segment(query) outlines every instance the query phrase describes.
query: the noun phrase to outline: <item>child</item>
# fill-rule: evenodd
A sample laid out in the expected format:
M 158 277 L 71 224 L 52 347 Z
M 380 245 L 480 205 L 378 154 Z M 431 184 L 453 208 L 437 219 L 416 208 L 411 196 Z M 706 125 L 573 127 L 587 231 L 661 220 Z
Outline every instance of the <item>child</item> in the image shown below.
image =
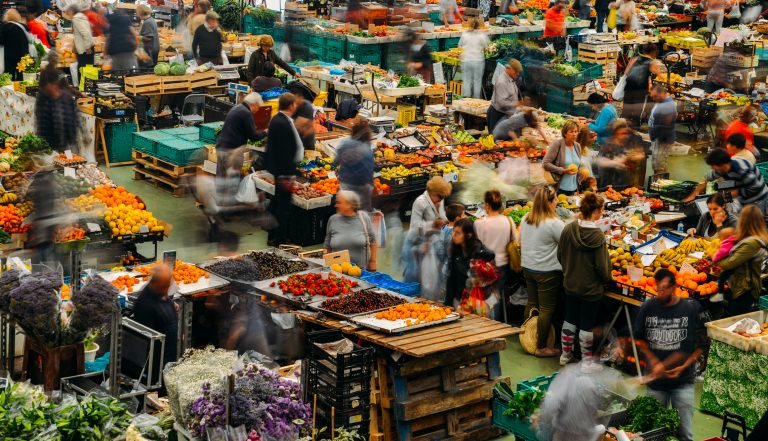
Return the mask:
M 439 285 L 444 292 L 448 274 L 448 264 L 449 260 L 448 251 L 450 249 L 454 225 L 457 221 L 466 217 L 465 208 L 463 204 L 450 204 L 445 209 L 446 217 L 448 222 L 435 237 L 433 244 L 435 253 L 441 269 L 439 277 L 440 283 Z
M 712 259 L 713 265 L 730 255 L 731 252 L 736 244 L 735 241 L 736 237 L 734 228 L 728 227 L 722 229 L 719 233 L 719 237 L 721 241 L 718 251 L 713 255 Z M 722 271 L 718 277 L 718 294 L 712 297 L 709 301 L 716 302 L 723 300 L 723 296 L 719 293 L 723 293 L 727 290 L 725 284 L 732 273 L 732 271 Z

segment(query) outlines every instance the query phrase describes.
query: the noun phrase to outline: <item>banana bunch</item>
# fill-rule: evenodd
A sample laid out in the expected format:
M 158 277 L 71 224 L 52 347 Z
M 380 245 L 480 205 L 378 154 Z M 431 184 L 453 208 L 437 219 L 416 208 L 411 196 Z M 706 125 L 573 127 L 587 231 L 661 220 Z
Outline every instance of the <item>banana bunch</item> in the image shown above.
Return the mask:
M 704 251 L 706 256 L 710 257 L 710 258 L 714 256 L 714 255 L 718 250 L 722 241 L 718 238 L 714 238 L 708 242 L 707 246 Z
M 4 192 L 0 194 L 0 204 L 7 204 L 16 202 L 18 199 L 18 195 L 12 192 Z
M 679 254 L 687 255 L 694 252 L 705 251 L 710 244 L 709 241 L 702 238 L 692 239 L 694 238 L 687 238 L 678 245 L 677 249 Z
M 478 142 L 483 148 L 488 149 L 495 149 L 496 147 L 494 139 L 492 134 L 478 138 Z
M 676 249 L 667 249 L 663 251 L 659 257 L 660 263 L 664 268 L 670 265 L 679 266 L 686 260 L 687 253 L 683 253 L 680 249 L 679 245 Z

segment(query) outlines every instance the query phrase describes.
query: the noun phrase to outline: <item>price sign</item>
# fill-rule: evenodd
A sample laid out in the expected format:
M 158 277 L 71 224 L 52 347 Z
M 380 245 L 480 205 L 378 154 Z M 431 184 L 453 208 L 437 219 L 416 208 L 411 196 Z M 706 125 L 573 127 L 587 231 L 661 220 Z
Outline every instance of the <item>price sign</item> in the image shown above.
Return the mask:
M 93 233 L 96 233 L 101 231 L 101 226 L 95 223 L 86 223 L 86 225 L 89 231 Z
M 665 241 L 661 238 L 657 240 L 652 244 L 652 246 L 653 254 L 660 255 L 663 251 L 667 249 Z
M 641 256 L 641 263 L 645 266 L 649 266 L 654 262 L 657 257 L 657 256 L 652 254 L 650 255 L 645 255 Z
M 328 176 L 329 179 L 336 179 L 337 177 L 336 173 L 332 171 L 329 171 L 327 176 Z
M 687 262 L 683 262 L 679 271 L 679 273 L 689 273 L 693 274 L 697 273 L 697 272 L 694 267 Z
M 72 158 L 73 160 L 73 155 L 71 150 L 65 150 L 64 153 L 66 158 L 71 160 Z
M 171 270 L 175 269 L 176 257 L 176 251 L 174 250 L 170 250 L 168 251 L 164 251 L 163 254 L 163 262 L 168 265 L 171 269 Z
M 643 270 L 644 269 L 633 266 L 627 266 L 627 273 L 629 277 L 630 280 L 635 281 L 639 280 L 643 275 Z
M 76 176 L 75 169 L 70 167 L 64 167 L 64 176 L 76 179 Z
M 147 234 L 145 233 L 149 233 L 149 227 L 146 225 L 141 225 L 140 228 L 140 233 Z

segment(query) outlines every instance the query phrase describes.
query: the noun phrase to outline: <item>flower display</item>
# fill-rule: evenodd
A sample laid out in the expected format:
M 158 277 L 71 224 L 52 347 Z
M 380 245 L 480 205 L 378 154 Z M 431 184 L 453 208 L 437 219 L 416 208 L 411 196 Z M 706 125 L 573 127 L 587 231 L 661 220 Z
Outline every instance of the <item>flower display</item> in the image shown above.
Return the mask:
M 188 425 L 192 434 L 197 437 L 204 437 L 206 433 L 206 429 L 210 427 L 223 427 L 226 423 L 226 407 L 223 394 L 217 391 L 212 390 L 210 382 L 205 382 L 202 387 L 202 395 L 193 402 L 190 408 L 190 420 Z
M 38 71 L 40 66 L 38 62 L 36 62 L 33 58 L 28 55 L 24 55 L 21 59 L 17 64 L 17 71 L 23 73 L 33 73 Z

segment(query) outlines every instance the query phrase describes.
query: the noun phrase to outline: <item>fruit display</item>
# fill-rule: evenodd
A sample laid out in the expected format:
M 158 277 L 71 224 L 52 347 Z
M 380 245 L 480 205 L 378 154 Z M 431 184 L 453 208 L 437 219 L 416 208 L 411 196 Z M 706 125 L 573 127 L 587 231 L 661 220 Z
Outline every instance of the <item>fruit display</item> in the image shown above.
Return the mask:
M 80 164 L 86 162 L 85 158 L 77 154 L 72 153 L 70 159 L 64 154 L 59 154 L 54 157 L 54 162 L 61 165 L 67 165 L 67 166 L 75 164 Z
M 54 231 L 54 242 L 65 242 L 85 239 L 86 235 L 85 230 L 76 226 L 66 226 L 64 227 L 57 227 Z
M 102 211 L 106 208 L 102 202 L 99 199 L 92 195 L 83 194 L 74 198 L 70 198 L 66 200 L 67 204 L 73 211 L 78 212 Z
M 0 227 L 8 233 L 14 234 L 17 233 L 25 233 L 29 228 L 29 224 L 21 225 L 26 216 L 22 216 L 14 204 L 9 204 L 7 205 L 0 205 Z
M 608 186 L 608 188 L 601 194 L 603 195 L 605 199 L 612 201 L 618 201 L 624 198 L 624 196 L 619 192 L 614 189 L 610 186 Z
M 620 192 L 622 195 L 630 197 L 635 196 L 641 196 L 645 193 L 643 191 L 635 187 L 628 187 Z
M 649 203 L 651 209 L 654 210 L 658 210 L 662 209 L 664 204 L 662 200 L 657 198 L 649 198 L 645 201 Z
M 77 166 L 76 170 L 76 174 L 94 188 L 103 185 L 112 186 L 113 182 L 104 172 L 100 170 L 96 164 L 86 164 Z
M 432 160 L 418 153 L 395 153 L 395 161 L 401 164 L 416 165 L 422 165 L 431 164 Z
M 13 203 L 17 201 L 18 200 L 18 196 L 16 193 L 8 191 L 0 190 L 0 204 L 4 204 Z
M 445 158 L 450 158 L 451 153 L 450 149 L 444 146 L 436 145 L 432 145 L 427 148 L 419 151 L 417 155 L 423 156 L 431 160 L 431 162 L 435 162 L 437 160 L 445 160 Z
M 390 186 L 381 182 L 380 178 L 375 178 L 373 182 L 374 185 L 374 189 L 373 194 L 376 195 L 386 195 L 390 194 Z
M 310 187 L 315 190 L 322 192 L 326 194 L 336 194 L 339 190 L 340 186 L 339 182 L 337 178 L 327 178 L 311 184 Z
M 68 196 L 75 196 L 86 193 L 90 190 L 90 186 L 84 181 L 57 173 L 54 176 L 54 182 L 57 187 L 60 194 Z
M 452 308 L 439 306 L 420 302 L 415 303 L 404 303 L 375 314 L 376 319 L 395 321 L 398 320 L 405 320 L 406 326 L 416 325 L 422 323 L 426 323 L 445 319 L 448 315 L 452 313 Z
M 96 103 L 98 105 L 105 108 L 112 110 L 122 110 L 133 109 L 134 107 L 132 102 L 129 98 L 125 97 L 121 99 L 113 97 L 98 97 Z
M 497 163 L 502 161 L 506 158 L 505 154 L 498 152 L 490 152 L 488 153 L 480 153 L 472 155 L 471 158 L 474 160 L 490 163 Z
M 25 192 L 29 184 L 29 180 L 25 174 L 21 173 L 16 173 L 7 175 L 3 178 L 2 183 L 3 188 L 7 191 L 11 191 L 19 193 Z
M 204 278 L 206 279 L 210 277 L 208 273 L 204 270 L 199 268 L 195 265 L 189 264 L 179 260 L 176 260 L 174 267 L 173 274 L 174 279 L 177 284 L 193 284 Z M 134 270 L 146 276 L 151 275 L 152 270 L 156 263 L 135 267 Z
M 299 186 L 295 187 L 293 193 L 294 195 L 303 199 L 312 199 L 321 197 L 326 196 L 325 192 L 314 187 L 306 186 Z
M 250 282 L 270 279 L 292 273 L 306 270 L 308 266 L 306 262 L 296 259 L 289 259 L 269 251 L 259 251 L 244 255 L 226 259 L 220 259 L 210 264 L 205 266 L 205 269 L 228 279 Z
M 16 205 L 16 209 L 17 213 L 20 217 L 24 218 L 28 217 L 32 210 L 33 210 L 34 206 L 33 202 L 29 200 L 28 200 Z
M 127 274 L 121 275 L 114 279 L 110 283 L 121 291 L 125 289 L 128 293 L 132 293 L 135 285 L 136 285 L 142 282 L 137 278 Z
M 286 279 L 271 283 L 271 287 L 277 286 L 285 294 L 289 294 L 297 296 L 307 295 L 332 297 L 343 294 L 348 294 L 359 285 L 357 282 L 343 277 L 340 277 L 330 274 L 324 279 L 320 273 L 308 273 L 304 274 L 293 274 Z
M 143 203 L 139 200 L 137 196 L 129 192 L 122 186 L 113 187 L 106 185 L 102 185 L 89 191 L 90 193 L 101 201 L 108 207 L 112 208 L 122 205 L 130 207 L 137 210 L 142 210 L 145 208 Z
M 340 264 L 334 264 L 329 268 L 333 271 L 354 277 L 360 277 L 362 274 L 362 269 L 355 265 L 348 262 L 344 262 Z
M 612 268 L 621 270 L 622 272 L 626 272 L 627 266 L 631 265 L 642 269 L 641 254 L 632 254 L 628 251 L 620 248 L 609 250 L 609 255 Z M 652 277 L 653 273 L 644 274 Z
M 768 335 L 768 323 L 761 323 L 760 326 L 760 333 L 748 333 L 740 329 L 736 329 L 731 331 L 743 337 L 751 338 L 760 337 Z
M 402 165 L 398 165 L 400 166 L 389 168 L 385 168 L 381 170 L 381 178 L 389 180 L 410 176 L 416 174 L 420 174 L 424 172 L 420 167 L 408 168 Z
M 437 165 L 437 170 L 444 175 L 450 173 L 458 173 L 459 169 L 451 162 L 446 162 L 448 163 L 444 163 Z
M 407 302 L 402 297 L 398 297 L 381 290 L 373 288 L 354 293 L 348 294 L 335 298 L 326 300 L 321 303 L 319 307 L 321 309 L 345 315 L 355 315 L 379 310 L 392 307 Z
M 148 211 L 127 206 L 123 204 L 117 206 L 111 207 L 106 210 L 104 214 L 104 219 L 111 231 L 113 237 L 119 237 L 134 234 L 138 234 L 142 233 L 142 226 L 146 226 L 148 230 L 143 233 L 158 233 L 164 231 L 164 226 Z

